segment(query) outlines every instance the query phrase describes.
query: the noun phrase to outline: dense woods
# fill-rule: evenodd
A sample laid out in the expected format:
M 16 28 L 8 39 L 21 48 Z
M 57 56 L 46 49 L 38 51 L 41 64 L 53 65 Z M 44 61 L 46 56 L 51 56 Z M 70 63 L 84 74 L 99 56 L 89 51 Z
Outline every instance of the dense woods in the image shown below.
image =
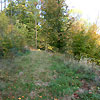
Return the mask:
M 67 55 L 72 55 L 75 59 L 79 60 L 82 58 L 88 58 L 93 60 L 99 64 L 100 59 L 100 55 L 99 53 L 100 49 L 99 44 L 100 46 L 100 39 L 99 41 L 100 35 L 96 32 L 98 32 L 98 27 L 95 23 L 91 24 L 88 22 L 79 17 L 74 17 L 71 11 L 68 7 L 64 0 L 15 0 L 8 0 L 10 1 L 5 0 L 1 0 L 1 4 L 0 21 L 0 56 L 3 57 L 8 57 L 15 54 L 20 51 L 21 52 L 25 52 L 25 47 L 30 48 L 34 48 L 48 51 L 57 52 L 63 53 Z M 4 2 L 4 8 L 2 5 Z

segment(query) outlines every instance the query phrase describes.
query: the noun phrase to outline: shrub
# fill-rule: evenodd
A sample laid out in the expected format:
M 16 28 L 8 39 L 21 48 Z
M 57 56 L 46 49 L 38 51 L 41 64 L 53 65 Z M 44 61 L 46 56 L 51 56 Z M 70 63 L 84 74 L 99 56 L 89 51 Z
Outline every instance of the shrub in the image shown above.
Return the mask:
M 7 31 L 5 31 L 3 35 L 0 35 L 0 55 L 5 57 L 14 56 L 14 54 L 18 53 L 16 52 L 21 52 L 25 51 L 24 48 L 27 43 L 26 34 L 27 34 L 27 30 L 25 25 L 21 24 L 18 22 L 14 25 L 10 24 L 9 26 L 8 24 Z

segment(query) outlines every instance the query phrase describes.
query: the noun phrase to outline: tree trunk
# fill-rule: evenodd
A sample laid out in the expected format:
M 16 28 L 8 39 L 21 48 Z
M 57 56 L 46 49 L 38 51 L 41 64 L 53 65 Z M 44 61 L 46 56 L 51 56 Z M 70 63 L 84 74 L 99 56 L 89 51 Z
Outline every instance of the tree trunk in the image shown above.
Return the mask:
M 12 0 L 11 1 L 11 19 L 12 17 Z
M 45 46 L 45 50 L 46 52 L 48 47 L 47 46 L 47 41 L 46 39 Z
M 36 50 L 37 48 L 37 19 L 35 19 L 35 26 L 36 38 Z
M 2 11 L 2 0 L 1 1 L 1 13 Z
M 5 4 L 4 8 L 6 8 L 6 0 L 5 0 Z

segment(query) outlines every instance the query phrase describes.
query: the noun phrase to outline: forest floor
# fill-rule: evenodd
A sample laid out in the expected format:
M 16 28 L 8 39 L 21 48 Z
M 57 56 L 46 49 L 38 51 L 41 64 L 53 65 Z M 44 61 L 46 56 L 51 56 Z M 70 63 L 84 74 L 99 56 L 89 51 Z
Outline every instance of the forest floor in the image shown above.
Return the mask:
M 0 100 L 100 100 L 100 79 L 99 75 L 100 73 L 96 71 L 94 72 L 91 67 L 87 67 L 81 64 L 71 62 L 67 61 L 64 61 L 64 56 L 60 54 L 46 53 L 48 52 L 40 51 L 32 51 L 28 54 L 24 54 L 26 55 L 16 57 L 13 59 L 1 59 L 0 62 Z

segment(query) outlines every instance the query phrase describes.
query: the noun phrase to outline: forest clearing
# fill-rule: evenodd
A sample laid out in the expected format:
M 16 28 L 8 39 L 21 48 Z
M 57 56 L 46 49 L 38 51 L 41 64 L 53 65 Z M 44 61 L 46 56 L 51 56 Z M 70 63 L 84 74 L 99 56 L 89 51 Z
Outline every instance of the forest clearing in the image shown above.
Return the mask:
M 99 21 L 99 16 L 95 22 L 91 22 L 81 17 L 80 11 L 75 9 L 71 9 L 67 3 L 67 0 L 0 0 L 0 100 L 100 100 L 100 29 L 98 25 Z
M 73 62 L 66 60 L 68 61 L 63 60 L 65 59 L 63 55 L 59 54 L 55 54 L 49 53 L 42 51 L 33 51 L 29 53 L 22 56 L 16 57 L 15 59 L 11 60 L 12 59 L 1 60 L 0 63 L 0 100 L 77 100 L 99 100 L 100 98 L 100 87 L 99 89 L 100 83 L 100 78 L 98 69 L 92 70 L 91 66 L 90 68 L 81 64 Z

